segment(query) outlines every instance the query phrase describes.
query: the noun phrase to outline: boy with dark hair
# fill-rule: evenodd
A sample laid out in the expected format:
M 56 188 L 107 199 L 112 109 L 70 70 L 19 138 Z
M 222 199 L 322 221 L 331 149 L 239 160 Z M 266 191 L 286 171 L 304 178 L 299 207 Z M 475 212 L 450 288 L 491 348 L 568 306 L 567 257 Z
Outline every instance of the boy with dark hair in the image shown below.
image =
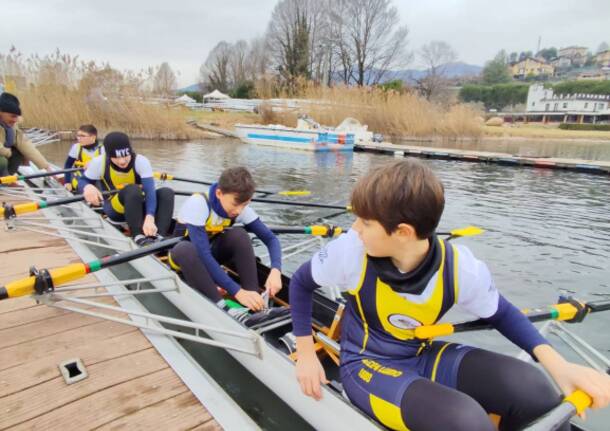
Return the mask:
M 167 187 L 156 189 L 151 164 L 146 157 L 133 151 L 129 137 L 123 132 L 110 132 L 104 139 L 105 153 L 91 160 L 82 176 L 78 176 L 78 191 L 83 194 L 86 201 L 95 206 L 103 202 L 104 211 L 111 221 L 120 223 L 126 221 L 133 239 L 138 245 L 143 246 L 169 234 L 171 229 L 174 203 L 174 191 Z M 95 184 L 100 184 L 105 191 L 118 191 L 104 198 Z
M 348 298 L 341 331 L 341 380 L 349 399 L 362 410 L 389 428 L 403 430 L 495 430 L 488 413 L 500 415 L 500 430 L 519 429 L 561 403 L 560 395 L 539 368 L 515 358 L 460 344 L 417 339 L 413 330 L 418 326 L 435 324 L 454 304 L 488 321 L 493 327 L 540 362 L 566 395 L 578 387 L 592 396 L 595 407 L 604 407 L 610 400 L 610 376 L 565 360 L 554 350 L 524 315 L 497 291 L 487 266 L 473 255 L 467 247 L 439 239 L 434 233 L 444 209 L 444 191 L 440 181 L 427 166 L 415 160 L 406 160 L 376 169 L 357 183 L 352 195 L 352 207 L 357 219 L 348 233 L 330 243 L 294 274 L 290 287 L 293 331 L 297 338 L 297 378 L 304 393 L 317 399 L 321 398 L 320 383 L 326 383 L 325 372 L 316 355 L 312 338 L 311 316 L 313 291 L 321 286 L 337 286 L 347 293 Z M 564 424 L 562 429 L 569 430 L 569 424 Z
M 281 247 L 278 239 L 260 219 L 256 212 L 248 205 L 255 191 L 255 183 L 249 171 L 243 167 L 232 167 L 224 170 L 217 183 L 212 184 L 208 194 L 194 194 L 185 201 L 178 214 L 179 225 L 184 227 L 189 241 L 183 241 L 175 246 L 169 254 L 171 266 L 175 269 L 181 271 L 187 283 L 247 326 L 251 326 L 263 319 L 273 317 L 268 314 L 284 311 L 276 308 L 264 310 L 264 299 L 258 292 L 258 279 L 255 256 L 248 232 L 255 234 L 265 245 L 269 251 L 271 262 L 271 270 L 265 284 L 265 288 L 270 296 L 274 296 L 281 288 Z M 228 262 L 232 263 L 240 278 L 241 286 L 231 279 L 219 265 Z M 217 286 L 225 290 L 245 307 L 230 307 L 219 292 Z M 231 227 L 237 223 L 244 227 Z M 249 314 L 248 309 L 259 313 Z

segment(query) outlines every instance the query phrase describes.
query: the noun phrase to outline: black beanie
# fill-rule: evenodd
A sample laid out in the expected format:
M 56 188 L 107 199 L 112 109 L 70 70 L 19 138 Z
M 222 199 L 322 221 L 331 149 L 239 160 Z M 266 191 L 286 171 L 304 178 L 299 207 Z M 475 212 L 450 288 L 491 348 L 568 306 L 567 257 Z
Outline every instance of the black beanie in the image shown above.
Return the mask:
M 106 154 L 113 158 L 120 158 L 128 156 L 133 154 L 129 138 L 125 133 L 119 132 L 110 132 L 104 139 L 104 146 Z
M 21 116 L 22 112 L 20 108 L 20 103 L 17 97 L 9 93 L 5 92 L 0 95 L 0 112 L 10 113 Z

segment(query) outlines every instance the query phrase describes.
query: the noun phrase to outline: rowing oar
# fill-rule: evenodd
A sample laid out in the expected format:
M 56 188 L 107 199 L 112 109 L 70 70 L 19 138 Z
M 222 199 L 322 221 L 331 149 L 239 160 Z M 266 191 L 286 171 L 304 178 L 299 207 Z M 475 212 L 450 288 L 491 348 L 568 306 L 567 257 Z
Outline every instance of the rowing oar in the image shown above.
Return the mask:
M 30 270 L 30 276 L 23 279 L 11 282 L 0 288 L 0 300 L 10 298 L 28 295 L 35 293 L 40 295 L 46 293 L 52 292 L 56 286 L 79 279 L 91 273 L 161 251 L 171 247 L 181 241 L 183 237 L 175 237 L 152 244 L 138 249 L 116 254 L 86 263 L 77 263 L 49 270 L 45 269 L 39 270 L 33 267 Z
M 315 236 L 330 237 L 338 236 L 345 231 L 341 227 L 328 225 L 310 225 L 312 226 L 298 227 L 271 227 L 269 228 L 273 233 L 278 234 L 303 234 Z
M 338 235 L 347 231 L 348 230 L 337 226 L 331 226 L 327 224 L 320 225 L 314 225 L 302 227 L 270 227 L 271 231 L 277 234 L 305 234 L 317 236 L 330 237 L 338 236 Z M 437 232 L 437 235 L 449 236 L 451 238 L 471 236 L 479 235 L 485 231 L 477 226 L 469 226 L 463 228 L 455 229 L 448 232 Z
M 154 178 L 162 181 L 169 180 L 192 183 L 197 184 L 208 185 L 208 186 L 213 184 L 212 182 L 175 176 L 165 173 L 157 172 L 153 173 Z M 299 196 L 308 195 L 312 192 L 305 190 L 281 191 L 271 191 L 259 189 L 255 189 L 257 193 L 268 195 L 276 194 L 288 196 Z
M 559 303 L 551 305 L 545 308 L 529 309 L 522 310 L 523 314 L 532 322 L 539 322 L 549 320 L 554 320 L 565 321 L 569 323 L 575 323 L 580 322 L 590 313 L 592 313 L 610 310 L 610 300 L 605 300 L 593 301 L 586 303 L 581 303 L 570 297 L 566 298 L 560 297 Z M 426 339 L 442 336 L 447 336 L 455 333 L 491 329 L 493 326 L 484 319 L 477 320 L 455 324 L 447 323 L 419 326 L 414 329 L 415 338 Z
M 556 430 L 573 416 L 576 414 L 580 414 L 587 408 L 591 406 L 592 400 L 590 396 L 581 390 L 576 390 L 565 398 L 561 404 L 525 428 L 524 431 L 554 431 Z
M 15 175 L 0 177 L 0 184 L 9 184 L 14 183 L 20 180 L 24 180 L 44 177 L 51 176 L 73 172 L 78 171 L 83 169 L 81 168 L 73 168 L 69 169 L 66 169 L 48 172 L 45 172 L 28 175 Z
M 0 219 L 2 218 L 7 219 L 15 217 L 19 215 L 36 211 L 40 209 L 68 204 L 84 200 L 84 195 L 83 194 L 60 199 L 49 201 L 44 200 L 27 202 L 18 204 L 11 204 L 5 203 L 0 209 Z M 110 191 L 100 192 L 104 196 L 113 194 L 117 192 L 115 189 Z

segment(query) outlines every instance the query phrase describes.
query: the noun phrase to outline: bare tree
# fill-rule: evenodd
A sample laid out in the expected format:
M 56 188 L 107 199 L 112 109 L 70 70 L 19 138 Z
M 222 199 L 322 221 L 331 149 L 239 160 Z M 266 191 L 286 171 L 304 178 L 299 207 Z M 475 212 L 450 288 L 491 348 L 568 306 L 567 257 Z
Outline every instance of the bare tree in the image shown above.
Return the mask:
M 230 85 L 230 65 L 232 50 L 231 45 L 225 41 L 220 41 L 210 52 L 206 60 L 200 69 L 200 88 L 210 90 L 217 89 L 223 92 L 228 92 Z
M 167 62 L 163 62 L 159 67 L 155 75 L 153 85 L 153 91 L 157 94 L 165 96 L 173 95 L 177 87 L 177 82 L 175 74 Z
M 311 58 L 310 49 L 311 20 L 309 14 L 313 0 L 281 0 L 274 8 L 266 36 L 267 44 L 273 64 L 284 81 L 288 84 L 289 88 L 293 89 L 298 78 L 310 78 L 310 62 Z
M 420 59 L 426 70 L 423 78 L 416 80 L 418 89 L 421 94 L 429 100 L 434 98 L 440 94 L 447 86 L 448 80 L 446 74 L 448 66 L 457 59 L 457 55 L 454 49 L 447 43 L 443 41 L 431 41 L 430 43 L 423 45 L 419 52 Z
M 250 41 L 246 61 L 246 72 L 247 78 L 253 81 L 266 74 L 269 68 L 270 58 L 267 49 L 266 42 L 264 37 L 258 37 Z
M 246 80 L 246 60 L 248 52 L 248 43 L 244 40 L 240 40 L 231 47 L 229 67 L 230 71 L 230 79 L 232 86 L 238 85 Z
M 346 83 L 354 82 L 359 86 L 378 83 L 391 68 L 403 66 L 410 60 L 410 55 L 406 50 L 408 31 L 407 26 L 399 26 L 399 16 L 396 7 L 392 6 L 391 0 L 335 0 L 331 12 L 331 21 L 337 23 L 332 32 L 335 46 L 337 47 Z

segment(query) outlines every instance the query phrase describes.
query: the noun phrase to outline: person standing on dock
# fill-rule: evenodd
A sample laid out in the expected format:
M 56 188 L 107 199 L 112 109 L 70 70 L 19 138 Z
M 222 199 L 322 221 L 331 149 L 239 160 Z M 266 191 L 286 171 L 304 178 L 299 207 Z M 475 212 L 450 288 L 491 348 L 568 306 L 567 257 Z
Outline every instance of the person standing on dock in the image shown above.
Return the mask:
M 39 169 L 44 169 L 49 170 L 49 163 L 27 138 L 17 124 L 22 112 L 18 98 L 12 94 L 4 92 L 0 96 L 0 176 L 6 176 L 16 173 L 20 165 L 24 164 L 28 160 L 32 161 Z
M 156 189 L 151 164 L 145 156 L 134 153 L 128 136 L 121 132 L 111 132 L 104 139 L 105 153 L 91 160 L 83 175 L 78 178 L 78 190 L 89 204 L 98 206 L 103 202 L 103 210 L 110 220 L 119 223 L 126 221 L 131 235 L 136 243 L 142 246 L 168 235 L 171 229 L 174 203 L 174 191 L 167 187 Z M 94 183 L 100 183 L 103 190 L 112 193 L 104 197 Z
M 340 368 L 342 385 L 350 400 L 363 411 L 390 429 L 478 431 L 497 429 L 488 414 L 499 416 L 499 430 L 517 430 L 561 404 L 561 396 L 546 376 L 535 366 L 513 357 L 457 343 L 416 337 L 416 329 L 421 326 L 434 325 L 455 305 L 484 320 L 540 363 L 566 395 L 579 388 L 592 397 L 594 409 L 604 407 L 610 402 L 610 376 L 587 367 L 568 362 L 554 349 L 525 316 L 496 289 L 489 269 L 464 246 L 439 239 L 435 233 L 445 205 L 443 185 L 427 166 L 415 160 L 406 160 L 376 169 L 357 183 L 352 194 L 352 209 L 357 218 L 349 232 L 330 243 L 296 271 L 289 286 L 294 332 L 297 339 L 297 378 L 304 394 L 318 399 L 322 397 L 321 384 L 327 382 L 325 372 L 316 354 L 312 333 L 312 298 L 314 290 L 322 286 L 338 286 L 348 299 L 341 327 Z M 558 429 L 569 431 L 570 426 L 567 422 Z
M 97 136 L 98 132 L 95 126 L 90 124 L 80 125 L 76 135 L 78 142 L 72 145 L 64 165 L 64 169 L 70 169 L 74 167 L 79 167 L 86 168 L 91 160 L 103 154 L 105 149 L 102 144 L 98 141 Z M 65 174 L 65 186 L 68 191 L 75 191 L 78 187 L 78 178 L 82 175 L 80 171 L 70 172 Z
M 265 314 L 279 312 L 283 309 L 271 308 L 264 310 L 264 298 L 257 292 L 259 287 L 255 253 L 248 232 L 255 234 L 266 246 L 269 252 L 271 261 L 271 270 L 265 284 L 267 294 L 273 297 L 282 288 L 281 271 L 281 248 L 279 240 L 263 222 L 249 204 L 255 190 L 255 183 L 249 171 L 243 167 L 232 167 L 224 170 L 217 183 L 212 184 L 208 194 L 194 194 L 185 201 L 178 214 L 178 233 L 182 228 L 189 240 L 177 244 L 169 253 L 170 263 L 174 269 L 181 271 L 187 283 L 247 326 L 251 326 L 263 318 L 271 318 Z M 241 286 L 228 276 L 220 265 L 228 262 L 232 263 L 240 278 Z M 221 287 L 245 307 L 232 307 L 230 302 L 224 300 L 217 287 Z M 237 223 L 244 227 L 231 227 Z M 248 309 L 259 313 L 249 314 Z

